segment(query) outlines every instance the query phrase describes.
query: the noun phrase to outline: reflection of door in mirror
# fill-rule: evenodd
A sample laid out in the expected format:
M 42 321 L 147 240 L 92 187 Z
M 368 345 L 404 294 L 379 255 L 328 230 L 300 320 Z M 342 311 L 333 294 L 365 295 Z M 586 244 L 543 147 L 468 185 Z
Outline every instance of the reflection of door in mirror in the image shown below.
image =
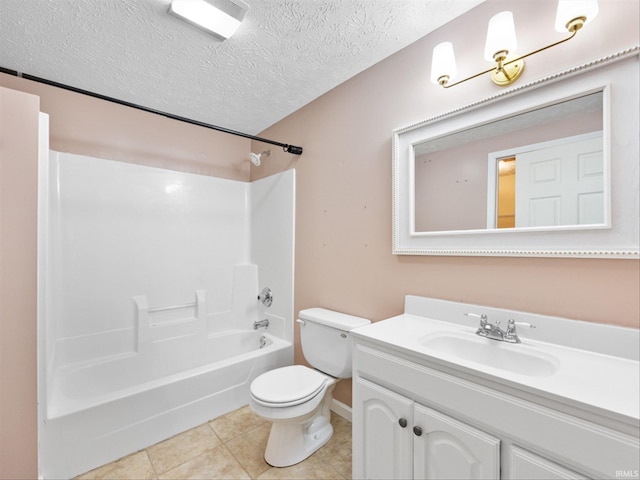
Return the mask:
M 581 139 L 555 146 L 523 153 L 516 156 L 516 210 L 515 227 L 528 227 L 598 224 L 604 223 L 604 210 L 602 133 L 598 132 L 594 137 Z
M 589 134 L 565 138 L 543 144 L 520 147 L 514 150 L 514 154 L 498 159 L 497 204 L 497 228 L 510 228 L 599 224 L 604 223 L 604 168 L 602 144 L 602 131 Z

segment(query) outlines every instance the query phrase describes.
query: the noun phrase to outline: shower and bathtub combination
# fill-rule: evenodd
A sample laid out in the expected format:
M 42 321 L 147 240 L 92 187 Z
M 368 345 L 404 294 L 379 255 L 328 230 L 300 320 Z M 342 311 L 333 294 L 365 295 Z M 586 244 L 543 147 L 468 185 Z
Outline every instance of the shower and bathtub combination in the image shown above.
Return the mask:
M 40 164 L 38 363 L 39 469 L 42 478 L 69 478 L 174 435 L 248 403 L 250 382 L 262 372 L 293 363 L 293 238 L 295 173 L 291 170 L 253 183 L 238 182 L 52 151 Z M 272 293 L 272 306 L 260 301 L 259 294 L 267 286 Z

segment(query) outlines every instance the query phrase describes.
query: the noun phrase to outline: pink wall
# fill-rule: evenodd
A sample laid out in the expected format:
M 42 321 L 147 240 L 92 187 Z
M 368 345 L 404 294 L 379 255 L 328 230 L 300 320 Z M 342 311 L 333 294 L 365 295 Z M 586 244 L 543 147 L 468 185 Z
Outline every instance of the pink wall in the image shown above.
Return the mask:
M 392 256 L 391 169 L 391 130 L 467 105 L 501 90 L 484 77 L 447 90 L 429 83 L 431 52 L 436 43 L 450 39 L 455 45 L 460 79 L 486 68 L 483 53 L 487 22 L 493 14 L 508 8 L 514 12 L 520 52 L 527 52 L 563 37 L 553 29 L 557 2 L 533 0 L 505 1 L 490 0 L 348 81 L 261 133 L 268 138 L 282 138 L 304 147 L 304 154 L 293 161 L 289 155 L 273 150 L 268 162 L 251 172 L 254 179 L 287 168 L 297 169 L 295 312 L 316 305 L 378 320 L 401 313 L 406 293 L 634 327 L 640 327 L 640 268 L 637 260 L 406 256 Z M 571 41 L 530 58 L 519 84 L 525 83 L 638 44 L 639 3 L 635 0 L 600 0 L 600 15 Z M 351 400 L 350 381 L 339 384 L 334 397 L 348 404 Z M 296 362 L 304 361 L 297 343 Z
M 38 132 L 39 98 L 35 96 L 0 88 L 0 478 L 37 478 L 36 341 L 36 267 Z

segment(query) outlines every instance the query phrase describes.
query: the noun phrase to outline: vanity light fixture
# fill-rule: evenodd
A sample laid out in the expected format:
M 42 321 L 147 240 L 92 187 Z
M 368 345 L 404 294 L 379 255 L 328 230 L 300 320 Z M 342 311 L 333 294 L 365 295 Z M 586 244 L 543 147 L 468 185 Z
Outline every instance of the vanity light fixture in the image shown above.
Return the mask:
M 431 82 L 449 88 L 490 72 L 493 83 L 502 86 L 506 86 L 511 84 L 519 78 L 523 71 L 525 58 L 565 42 L 573 38 L 580 29 L 595 18 L 598 12 L 598 0 L 559 0 L 556 16 L 555 29 L 560 32 L 567 32 L 571 35 L 564 39 L 513 59 L 507 61 L 509 55 L 513 55 L 517 46 L 516 35 L 512 12 L 504 11 L 495 15 L 489 22 L 485 47 L 485 59 L 496 64 L 491 68 L 454 83 L 449 83 L 457 73 L 454 51 L 451 42 L 444 42 L 439 44 L 434 48 L 432 60 L 431 77 Z
M 246 4 L 238 1 L 224 0 L 172 0 L 168 12 L 191 24 L 207 31 L 223 41 L 229 38 L 237 31 L 248 8 Z

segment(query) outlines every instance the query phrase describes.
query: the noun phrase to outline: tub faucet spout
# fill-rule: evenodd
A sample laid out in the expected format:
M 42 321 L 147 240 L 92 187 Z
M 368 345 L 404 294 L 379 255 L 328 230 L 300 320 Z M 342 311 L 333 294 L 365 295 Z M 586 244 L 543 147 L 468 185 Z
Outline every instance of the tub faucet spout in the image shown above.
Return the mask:
M 269 320 L 267 319 L 262 319 L 264 320 L 256 321 L 255 321 L 253 325 L 253 329 L 256 330 L 263 327 L 266 328 L 269 326 Z

